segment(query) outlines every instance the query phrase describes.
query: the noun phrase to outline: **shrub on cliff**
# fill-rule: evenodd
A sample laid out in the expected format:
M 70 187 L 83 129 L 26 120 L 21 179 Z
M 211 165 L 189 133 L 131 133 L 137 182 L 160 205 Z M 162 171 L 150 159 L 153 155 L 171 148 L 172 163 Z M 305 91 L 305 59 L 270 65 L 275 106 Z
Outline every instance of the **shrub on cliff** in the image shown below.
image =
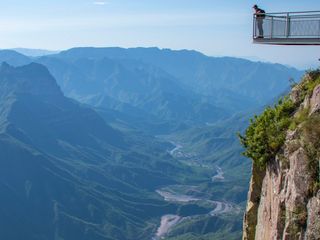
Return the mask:
M 245 149 L 244 155 L 252 159 L 257 166 L 264 167 L 266 163 L 275 157 L 284 143 L 286 137 L 286 133 L 288 129 L 294 130 L 302 123 L 306 122 L 309 117 L 309 109 L 305 108 L 301 108 L 296 114 L 295 112 L 306 97 L 310 97 L 315 87 L 320 84 L 320 69 L 315 69 L 317 70 L 308 71 L 302 81 L 293 87 L 293 91 L 291 94 L 292 99 L 286 97 L 282 99 L 273 107 L 267 107 L 262 114 L 251 119 L 250 125 L 243 136 L 239 134 L 240 140 Z
M 243 154 L 247 157 L 251 158 L 257 166 L 264 167 L 268 161 L 274 158 L 284 143 L 287 131 L 292 121 L 292 116 L 297 106 L 287 97 L 285 97 L 278 102 L 274 107 L 267 107 L 262 114 L 251 119 L 251 123 L 243 136 L 239 134 L 239 136 L 241 143 L 245 148 L 245 152 Z

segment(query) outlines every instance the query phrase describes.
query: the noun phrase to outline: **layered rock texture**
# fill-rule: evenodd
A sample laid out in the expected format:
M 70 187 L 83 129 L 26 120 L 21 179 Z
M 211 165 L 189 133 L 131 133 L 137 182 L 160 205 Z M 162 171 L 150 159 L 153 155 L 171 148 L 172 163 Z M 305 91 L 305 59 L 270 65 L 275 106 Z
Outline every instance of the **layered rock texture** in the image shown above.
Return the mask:
M 290 99 L 296 107 L 293 115 L 291 124 L 286 133 L 286 137 L 283 145 L 274 158 L 268 160 L 264 166 L 259 166 L 254 160 L 246 213 L 244 219 L 243 240 L 249 240 L 254 239 L 258 240 L 281 239 L 291 240 L 292 239 L 304 239 L 313 240 L 320 239 L 320 193 L 319 186 L 320 178 L 319 174 L 320 130 L 320 75 L 318 70 L 307 74 L 302 81 L 302 82 L 294 87 L 290 95 Z

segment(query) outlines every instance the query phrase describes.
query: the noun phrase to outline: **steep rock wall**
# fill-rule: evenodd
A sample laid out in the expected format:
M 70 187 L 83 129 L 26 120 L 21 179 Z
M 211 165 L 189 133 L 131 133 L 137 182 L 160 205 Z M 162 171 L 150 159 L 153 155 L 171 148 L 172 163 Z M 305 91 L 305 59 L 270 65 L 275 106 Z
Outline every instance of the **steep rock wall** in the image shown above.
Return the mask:
M 310 145 L 314 149 L 315 145 L 302 135 L 299 127 L 304 125 L 302 121 L 295 130 L 287 132 L 285 143 L 282 149 L 277 155 L 275 159 L 270 159 L 265 168 L 261 169 L 253 164 L 252 174 L 248 196 L 247 208 L 244 219 L 243 240 L 254 240 L 284 239 L 288 240 L 303 239 L 313 240 L 320 239 L 320 193 L 319 188 L 314 192 L 314 187 L 315 176 L 311 174 L 312 168 L 320 166 L 310 165 L 311 160 L 315 160 L 315 156 L 310 154 Z M 307 119 L 319 114 L 320 106 L 320 85 L 315 86 L 311 95 L 307 95 L 302 102 L 301 99 L 301 85 L 297 85 L 293 90 L 290 96 L 294 102 L 300 101 L 300 105 L 296 114 L 305 112 Z M 308 74 L 304 81 L 308 81 Z M 320 126 L 313 126 L 316 128 L 320 128 Z

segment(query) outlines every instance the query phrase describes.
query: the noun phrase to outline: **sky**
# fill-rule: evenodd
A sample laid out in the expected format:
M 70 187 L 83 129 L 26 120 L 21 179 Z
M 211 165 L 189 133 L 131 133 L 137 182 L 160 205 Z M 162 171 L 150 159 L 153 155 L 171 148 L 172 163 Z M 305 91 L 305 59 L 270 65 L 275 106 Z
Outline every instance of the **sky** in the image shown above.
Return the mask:
M 74 47 L 94 46 L 99 47 L 157 47 L 161 48 L 197 50 L 209 56 L 232 56 L 270 62 L 275 62 L 296 67 L 302 69 L 314 68 L 320 66 L 320 46 L 291 47 L 287 46 L 272 46 L 252 44 L 252 5 L 257 4 L 268 12 L 320 10 L 320 2 L 316 0 L 216 0 L 40 0 L 11 0 L 0 2 L 1 13 L 0 18 L 0 49 L 21 47 L 30 48 L 56 50 L 62 50 Z

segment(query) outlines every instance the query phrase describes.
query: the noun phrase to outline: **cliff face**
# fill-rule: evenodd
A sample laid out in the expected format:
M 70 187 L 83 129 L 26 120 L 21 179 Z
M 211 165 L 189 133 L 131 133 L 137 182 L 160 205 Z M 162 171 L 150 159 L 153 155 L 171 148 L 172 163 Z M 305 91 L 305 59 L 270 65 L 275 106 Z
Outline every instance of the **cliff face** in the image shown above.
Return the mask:
M 319 166 L 320 118 L 320 92 L 319 75 L 313 75 L 309 73 L 300 84 L 294 87 L 290 96 L 290 100 L 295 104 L 296 108 L 292 117 L 294 124 L 286 132 L 284 143 L 274 158 L 268 160 L 263 167 L 259 166 L 254 162 L 253 166 L 246 213 L 244 219 L 243 240 L 249 240 L 254 239 L 258 240 L 281 239 L 308 239 L 313 240 L 320 239 L 320 213 Z

